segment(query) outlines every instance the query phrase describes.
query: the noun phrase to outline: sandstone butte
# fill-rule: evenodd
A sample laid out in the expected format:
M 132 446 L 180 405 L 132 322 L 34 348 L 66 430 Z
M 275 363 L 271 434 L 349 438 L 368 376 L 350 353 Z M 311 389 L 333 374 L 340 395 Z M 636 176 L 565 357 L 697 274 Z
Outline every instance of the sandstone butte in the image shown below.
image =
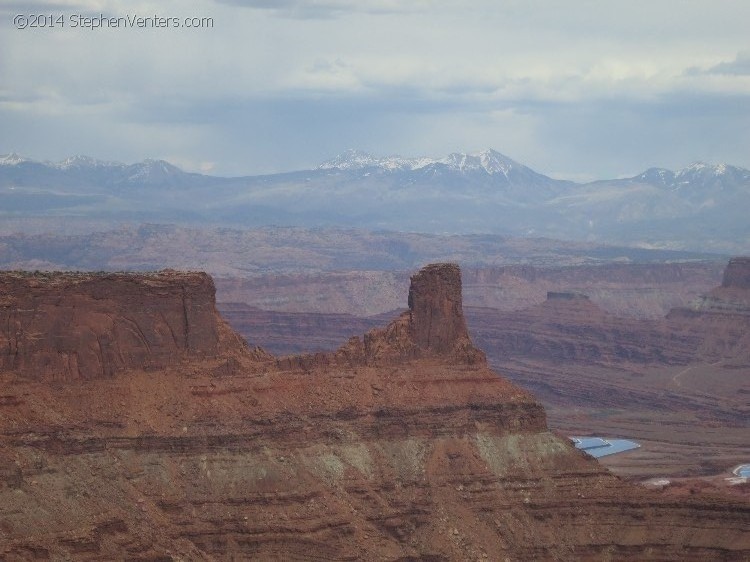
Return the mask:
M 500 560 L 747 560 L 750 555 L 750 505 L 738 499 L 705 495 L 674 497 L 623 482 L 547 428 L 545 413 L 534 397 L 492 372 L 468 336 L 462 309 L 460 271 L 456 265 L 429 265 L 412 277 L 407 311 L 389 325 L 352 339 L 334 353 L 278 358 L 246 345 L 215 312 L 213 280 L 205 274 L 167 271 L 153 274 L 0 274 L 0 306 L 3 353 L 0 362 L 0 560 Z

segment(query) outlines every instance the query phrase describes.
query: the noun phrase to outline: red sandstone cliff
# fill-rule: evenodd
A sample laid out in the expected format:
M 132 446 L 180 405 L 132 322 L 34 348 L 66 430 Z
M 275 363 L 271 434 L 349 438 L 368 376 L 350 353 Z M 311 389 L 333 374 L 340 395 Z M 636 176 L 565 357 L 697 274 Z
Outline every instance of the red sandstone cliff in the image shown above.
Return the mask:
M 462 306 L 461 272 L 456 264 L 430 264 L 412 277 L 408 295 L 408 310 L 384 329 L 376 329 L 367 333 L 361 346 L 356 338 L 338 352 L 345 355 L 353 348 L 366 363 L 425 357 L 441 357 L 446 361 L 472 364 L 486 362 L 484 354 L 473 346 L 467 328 Z
M 51 385 L 33 374 L 33 362 L 9 364 L 0 374 L 0 559 L 264 560 L 743 560 L 750 552 L 750 505 L 719 498 L 676 498 L 630 487 L 547 429 L 543 410 L 533 397 L 490 371 L 467 337 L 460 299 L 460 273 L 454 265 L 425 268 L 413 278 L 409 311 L 384 330 L 372 332 L 357 345 L 351 342 L 337 353 L 275 363 L 256 353 L 232 351 L 233 368 L 215 369 L 226 357 L 218 316 L 208 313 L 199 339 L 127 340 L 140 354 L 133 364 L 123 359 L 110 377 L 100 377 L 96 360 L 80 380 Z M 110 300 L 106 306 L 85 290 L 80 302 L 109 315 L 108 329 L 136 313 L 138 327 L 166 316 L 184 278 L 162 275 L 157 291 L 146 276 L 132 278 L 141 300 L 126 291 L 97 293 Z M 82 310 L 68 316 L 68 323 L 50 323 L 45 342 L 65 342 L 67 353 L 76 341 L 57 337 L 83 328 L 103 334 Z M 54 302 L 52 290 L 41 291 L 48 300 L 31 298 L 27 283 L 4 296 L 19 303 Z M 141 366 L 158 362 L 162 365 L 147 373 Z M 176 319 L 162 320 L 173 329 L 180 326 Z M 172 355 L 153 353 L 155 349 L 175 350 Z
M 181 360 L 213 357 L 241 346 L 240 340 L 215 313 L 215 290 L 212 279 L 204 273 L 161 272 L 141 275 L 72 273 L 60 274 L 1 273 L 0 281 L 0 371 L 7 370 L 35 378 L 61 380 L 107 377 L 131 368 L 158 369 L 172 365 Z
M 487 353 L 490 364 L 532 392 L 545 404 L 556 428 L 566 427 L 571 433 L 589 432 L 627 436 L 639 440 L 643 446 L 639 452 L 607 459 L 608 466 L 616 466 L 619 473 L 648 478 L 655 476 L 716 475 L 750 458 L 747 431 L 750 363 L 747 358 L 749 326 L 742 312 L 743 291 L 747 300 L 748 291 L 740 287 L 710 287 L 721 283 L 722 273 L 680 264 L 590 267 L 554 269 L 514 268 L 463 272 L 463 292 L 494 296 L 486 302 L 509 307 L 530 290 L 539 291 L 539 281 L 551 288 L 544 303 L 518 310 L 463 305 L 472 340 Z M 271 346 L 281 354 L 300 353 L 314 346 L 330 350 L 352 335 L 383 325 L 397 313 L 378 319 L 308 313 L 293 314 L 224 307 L 231 322 L 248 340 Z M 614 314 L 602 302 L 602 295 L 624 280 L 631 284 L 670 281 L 657 291 L 646 290 L 628 294 L 648 309 L 656 298 L 662 306 L 669 302 L 673 290 L 687 287 L 709 293 L 680 318 L 676 311 L 667 319 L 638 319 Z M 334 367 L 330 354 L 304 356 L 309 369 L 318 359 Z M 737 275 L 731 272 L 743 260 L 733 259 L 727 271 L 730 278 Z M 401 300 L 392 306 L 406 305 L 406 286 Z M 355 340 L 364 356 L 362 337 Z M 443 355 L 443 361 L 459 363 Z
M 408 309 L 384 328 L 373 329 L 366 333 L 363 338 L 353 337 L 335 353 L 321 353 L 284 358 L 279 363 L 282 367 L 322 365 L 385 365 L 418 359 L 437 358 L 444 362 L 452 364 L 486 364 L 484 353 L 473 346 L 467 328 L 462 305 L 461 272 L 456 264 L 442 263 L 427 266 L 412 277 L 408 297 Z

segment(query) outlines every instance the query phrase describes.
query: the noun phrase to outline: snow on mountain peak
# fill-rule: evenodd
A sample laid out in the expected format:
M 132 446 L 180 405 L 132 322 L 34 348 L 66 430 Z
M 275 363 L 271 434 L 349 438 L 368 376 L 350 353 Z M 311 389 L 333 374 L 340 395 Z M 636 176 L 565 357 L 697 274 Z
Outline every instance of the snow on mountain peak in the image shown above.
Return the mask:
M 34 163 L 60 170 L 80 169 L 102 167 L 121 167 L 125 165 L 116 162 L 102 161 L 83 155 L 72 156 L 58 162 L 44 161 L 39 161 L 24 157 L 15 153 L 12 153 L 4 155 L 0 155 L 0 165 L 12 166 L 24 163 Z
M 24 163 L 34 163 L 65 172 L 71 171 L 84 172 L 91 170 L 103 170 L 120 171 L 127 170 L 130 181 L 139 181 L 145 179 L 165 178 L 182 174 L 182 170 L 166 161 L 155 159 L 147 159 L 141 162 L 129 165 L 118 162 L 100 160 L 84 155 L 78 155 L 72 156 L 58 162 L 44 161 L 36 161 L 19 155 L 15 153 L 0 155 L 0 166 L 13 166 Z
M 16 153 L 12 153 L 8 154 L 0 155 L 0 165 L 7 166 L 14 166 L 26 162 L 31 162 L 31 160 L 20 155 Z
M 81 155 L 77 155 L 65 159 L 56 164 L 55 167 L 62 169 L 67 169 L 75 167 L 91 167 L 95 162 L 93 158 L 87 156 Z
M 722 163 L 714 165 L 704 162 L 698 161 L 692 163 L 676 172 L 658 168 L 652 168 L 634 178 L 655 185 L 659 185 L 676 190 L 695 189 L 733 189 L 750 186 L 750 170 L 737 167 Z
M 52 167 L 63 170 L 78 168 L 79 169 L 87 168 L 110 167 L 121 167 L 124 165 L 116 162 L 101 161 L 85 155 L 75 155 L 52 165 Z
M 650 168 L 633 179 L 635 179 L 653 184 L 664 186 L 671 186 L 675 178 L 675 173 L 670 170 L 663 168 Z
M 130 166 L 131 173 L 128 178 L 128 181 L 135 182 L 147 180 L 162 179 L 183 173 L 179 168 L 163 160 L 153 159 L 148 158 L 139 163 Z
M 686 167 L 689 169 L 703 169 L 709 166 L 710 165 L 705 162 L 701 161 L 697 161 L 693 162 Z
M 378 165 L 379 161 L 366 152 L 355 149 L 349 149 L 338 155 L 332 159 L 322 163 L 317 168 L 322 170 L 329 169 L 351 170 L 364 168 Z
M 521 167 L 517 163 L 498 152 L 490 149 L 477 153 L 453 153 L 446 158 L 439 162 L 459 171 L 474 171 L 483 170 L 490 175 L 501 173 L 507 177 L 509 172 L 514 166 Z
M 721 162 L 719 165 L 713 165 L 702 162 L 694 162 L 676 173 L 676 177 L 679 179 L 688 179 L 699 176 L 707 177 L 710 176 L 723 176 L 740 171 L 741 170 Z
M 160 170 L 165 171 L 173 171 L 178 169 L 177 167 L 164 160 L 158 159 L 147 158 L 139 164 L 135 164 L 145 168 Z
M 500 172 L 506 176 L 513 167 L 521 167 L 517 163 L 498 152 L 491 149 L 476 153 L 451 153 L 446 157 L 439 159 L 426 157 L 412 158 L 405 158 L 398 156 L 392 156 L 377 158 L 367 153 L 353 149 L 349 149 L 343 153 L 319 165 L 317 169 L 324 170 L 336 169 L 343 170 L 355 170 L 374 167 L 389 171 L 410 171 L 419 170 L 435 164 L 443 165 L 452 170 L 463 172 L 484 170 L 489 176 Z

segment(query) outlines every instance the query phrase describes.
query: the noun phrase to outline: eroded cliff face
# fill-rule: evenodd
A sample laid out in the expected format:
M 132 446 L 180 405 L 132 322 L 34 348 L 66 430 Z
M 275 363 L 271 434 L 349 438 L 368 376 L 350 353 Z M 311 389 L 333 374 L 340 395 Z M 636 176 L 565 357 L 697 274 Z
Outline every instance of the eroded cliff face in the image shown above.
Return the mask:
M 596 365 L 611 365 L 624 363 L 674 365 L 685 365 L 694 357 L 696 348 L 702 340 L 699 335 L 679 325 L 671 325 L 667 322 L 618 317 L 606 312 L 584 295 L 573 293 L 549 292 L 546 302 L 520 311 L 505 312 L 487 308 L 469 308 L 467 312 L 471 318 L 474 335 L 480 345 L 495 359 L 518 358 L 556 362 L 565 361 Z
M 475 307 L 468 309 L 476 341 L 494 357 L 502 359 L 527 357 L 534 360 L 551 361 L 567 360 L 607 365 L 630 362 L 645 365 L 684 365 L 704 361 L 731 360 L 745 365 L 750 357 L 750 258 L 740 257 L 731 259 L 725 270 L 722 284 L 692 302 L 691 306 L 672 309 L 664 319 L 650 320 L 622 317 L 608 313 L 582 293 L 548 292 L 545 303 L 517 311 L 504 312 L 495 309 Z
M 741 289 L 750 290 L 750 257 L 740 256 L 731 259 L 725 269 L 722 283 L 722 287 L 729 288 L 733 287 Z
M 701 343 L 696 349 L 700 355 L 717 360 L 728 360 L 740 365 L 747 365 L 750 361 L 750 257 L 736 257 L 731 259 L 725 269 L 722 284 L 694 301 L 687 307 L 674 308 L 666 317 L 673 324 L 687 327 L 700 335 Z
M 428 265 L 412 277 L 408 295 L 408 309 L 384 328 L 369 330 L 363 338 L 353 337 L 334 354 L 317 354 L 317 358 L 332 364 L 365 365 L 384 365 L 419 359 L 439 358 L 441 362 L 448 364 L 486 364 L 486 358 L 483 352 L 474 346 L 469 335 L 463 313 L 461 293 L 461 272 L 457 265 L 446 263 Z M 309 355 L 302 360 L 309 361 Z
M 468 334 L 462 308 L 462 294 L 460 269 L 454 264 L 434 264 L 426 267 L 411 278 L 408 300 L 411 319 L 410 334 L 418 348 L 439 353 L 451 352 L 456 342 L 460 340 L 468 340 Z
M 382 330 L 376 330 L 335 352 L 277 361 L 258 350 L 224 351 L 220 329 L 203 354 L 173 342 L 164 346 L 180 350 L 157 369 L 144 370 L 139 362 L 105 377 L 81 373 L 81 380 L 51 384 L 15 363 L 0 374 L 0 559 L 265 560 L 743 560 L 750 551 L 750 505 L 719 498 L 674 498 L 628 486 L 547 428 L 543 409 L 532 396 L 491 371 L 467 338 L 454 268 L 442 265 L 424 270 L 413 278 L 409 311 Z M 177 277 L 159 290 L 168 301 L 179 281 Z M 109 314 L 134 313 L 115 298 Z M 70 329 L 85 315 L 71 315 Z
M 222 337 L 228 349 L 240 343 L 215 312 L 215 291 L 212 279 L 204 273 L 164 272 L 138 275 L 70 273 L 66 274 L 24 273 L 0 273 L 0 371 L 10 371 L 34 378 L 58 380 L 89 379 L 112 376 L 116 373 L 135 368 L 160 369 L 184 359 L 215 357 L 220 353 Z

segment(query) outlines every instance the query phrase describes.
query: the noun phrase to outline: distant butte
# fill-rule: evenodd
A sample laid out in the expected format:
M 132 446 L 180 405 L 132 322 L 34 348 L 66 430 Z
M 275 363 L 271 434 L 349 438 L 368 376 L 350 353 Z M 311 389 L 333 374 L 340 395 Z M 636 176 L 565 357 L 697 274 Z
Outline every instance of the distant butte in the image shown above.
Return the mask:
M 729 262 L 723 277 L 722 287 L 729 288 L 737 288 L 750 290 L 750 257 L 734 257 Z
M 408 309 L 384 328 L 378 328 L 368 331 L 363 338 L 353 337 L 336 352 L 311 354 L 283 358 L 278 362 L 282 367 L 343 364 L 348 365 L 368 365 L 389 364 L 423 358 L 438 358 L 448 363 L 486 364 L 486 358 L 483 352 L 474 347 L 468 332 L 462 306 L 461 273 L 458 265 L 445 263 L 427 265 L 411 278 L 408 296 Z
M 409 332 L 416 346 L 422 350 L 439 354 L 454 354 L 458 348 L 465 349 L 471 346 L 462 307 L 461 271 L 456 264 L 430 264 L 411 278 L 408 300 L 410 322 Z
M 745 560 L 750 554 L 750 504 L 734 499 L 701 495 L 677 497 L 630 486 L 547 428 L 544 410 L 532 396 L 491 371 L 468 337 L 462 306 L 460 271 L 456 265 L 440 264 L 425 267 L 411 279 L 408 310 L 385 328 L 352 339 L 336 352 L 278 359 L 244 344 L 215 313 L 212 280 L 204 274 L 168 273 L 141 275 L 0 274 L 3 355 L 0 374 L 0 559 L 267 560 L 708 560 Z

